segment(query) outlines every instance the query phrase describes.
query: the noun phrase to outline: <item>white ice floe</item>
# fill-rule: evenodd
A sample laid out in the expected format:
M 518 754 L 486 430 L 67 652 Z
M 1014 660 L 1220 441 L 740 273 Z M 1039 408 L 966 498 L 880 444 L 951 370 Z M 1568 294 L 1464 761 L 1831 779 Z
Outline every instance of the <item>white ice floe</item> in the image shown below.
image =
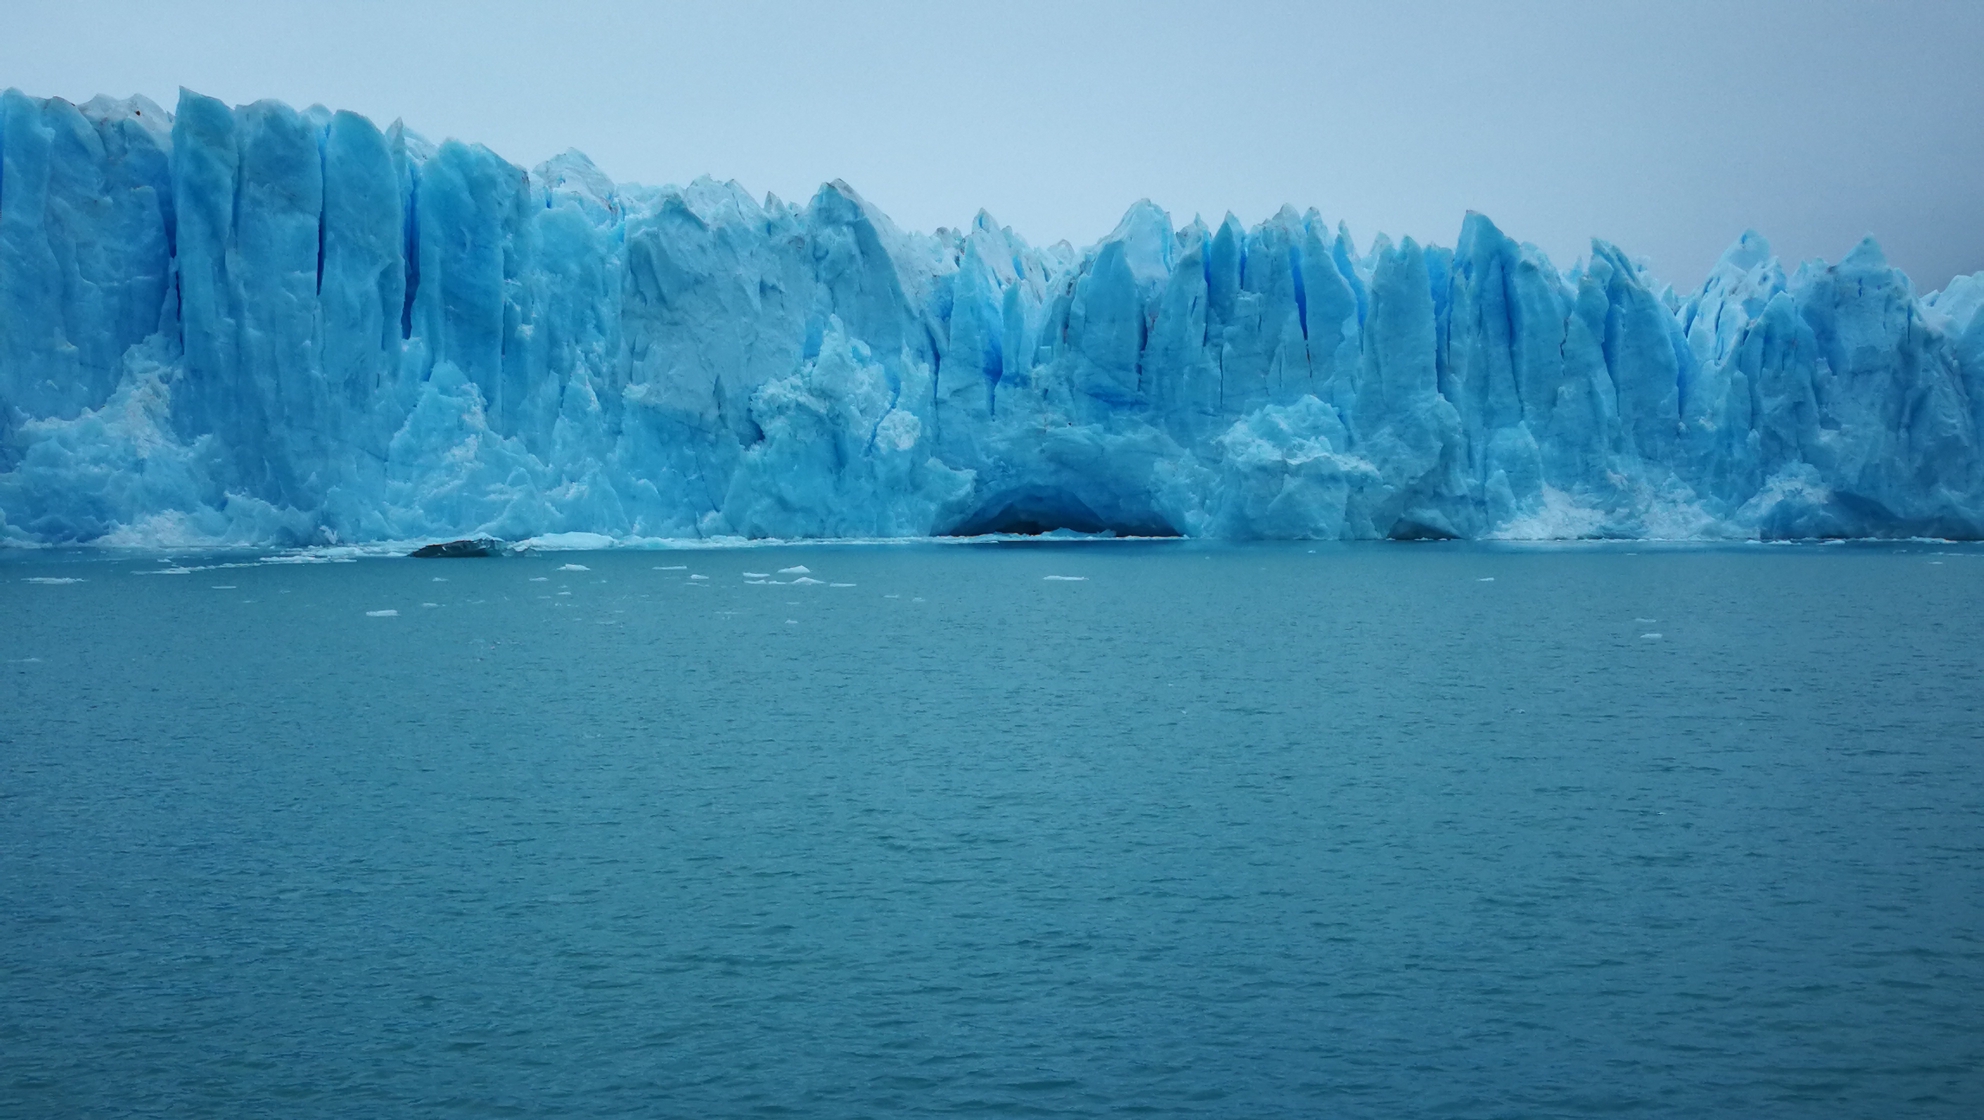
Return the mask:
M 670 565 L 668 566 L 656 566 L 651 570 L 664 571 L 675 571 L 686 570 L 687 565 Z
M 704 574 L 691 574 L 688 578 L 693 581 L 704 581 L 709 579 L 710 577 Z
M 846 588 L 856 586 L 856 583 L 846 582 L 835 582 L 829 584 L 830 587 L 837 588 Z
M 364 612 L 367 617 L 383 618 L 384 617 L 397 617 L 399 612 L 395 609 L 384 609 L 382 610 L 372 610 Z
M 84 582 L 81 577 L 27 577 L 24 582 L 52 585 L 60 585 Z
M 1663 638 L 1663 634 L 1659 632 L 1648 632 L 1640 635 L 1641 640 L 1659 640 Z
M 746 572 L 742 572 L 743 577 L 748 580 L 763 580 L 768 578 L 769 573 Z
M 1088 577 L 1082 576 L 1052 575 L 1042 576 L 1044 581 L 1062 581 L 1067 582 L 1086 581 Z
M 558 568 L 559 571 L 590 571 L 589 567 L 580 564 L 572 563 L 567 563 Z
M 825 582 L 806 576 L 801 576 L 789 582 L 793 585 L 819 585 Z
M 806 575 L 810 574 L 810 569 L 802 564 L 790 567 L 778 569 L 778 574 L 785 575 Z

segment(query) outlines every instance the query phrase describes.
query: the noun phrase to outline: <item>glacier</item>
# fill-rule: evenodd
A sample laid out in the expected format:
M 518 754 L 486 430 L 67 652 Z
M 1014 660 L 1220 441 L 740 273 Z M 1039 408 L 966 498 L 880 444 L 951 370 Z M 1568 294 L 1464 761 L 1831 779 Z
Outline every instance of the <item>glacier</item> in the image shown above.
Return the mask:
M 173 112 L 140 97 L 73 103 L 8 91 L 0 101 L 0 544 L 313 544 L 569 534 L 635 539 L 908 537 L 1047 531 L 1232 538 L 1777 538 L 1984 535 L 1984 272 L 1920 297 L 1870 238 L 1839 261 L 1785 268 L 1754 232 L 1732 245 L 1698 291 L 1682 296 L 1603 240 L 1569 270 L 1470 213 L 1452 249 L 1378 237 L 1361 251 L 1345 227 L 1287 208 L 1249 229 L 1229 215 L 1215 229 L 1140 201 L 1093 247 L 1033 246 L 982 212 L 967 229 L 904 233 L 841 181 L 797 205 L 704 178 L 680 188 L 615 184 L 576 151 L 525 171 L 477 144 L 429 141 L 352 113 L 263 101 L 236 107 L 184 90 Z

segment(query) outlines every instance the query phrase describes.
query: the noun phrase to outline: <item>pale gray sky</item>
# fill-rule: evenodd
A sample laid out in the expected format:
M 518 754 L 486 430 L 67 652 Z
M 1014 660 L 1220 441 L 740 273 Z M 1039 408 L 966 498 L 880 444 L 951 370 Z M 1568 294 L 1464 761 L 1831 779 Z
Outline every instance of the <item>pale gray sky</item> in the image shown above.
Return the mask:
M 9 0 L 0 4 L 0 82 L 39 96 L 143 93 L 169 107 L 180 84 L 239 104 L 264 97 L 357 110 L 384 124 L 398 116 L 429 137 L 478 140 L 524 166 L 576 146 L 618 181 L 683 183 L 703 172 L 802 201 L 825 179 L 844 178 L 908 229 L 962 224 L 982 206 L 1035 242 L 1093 242 L 1139 197 L 1150 197 L 1182 221 L 1232 211 L 1251 224 L 1286 202 L 1348 220 L 1361 245 L 1379 231 L 1452 244 L 1465 211 L 1476 208 L 1568 266 L 1594 234 L 1616 242 L 1680 287 L 1691 287 L 1744 227 L 1759 228 L 1788 261 L 1815 255 L 1835 260 L 1871 231 L 1925 292 L 1984 264 L 1984 4 L 1974 2 L 1520 3 L 1035 2 L 657 3 L 349 2 L 330 4 Z

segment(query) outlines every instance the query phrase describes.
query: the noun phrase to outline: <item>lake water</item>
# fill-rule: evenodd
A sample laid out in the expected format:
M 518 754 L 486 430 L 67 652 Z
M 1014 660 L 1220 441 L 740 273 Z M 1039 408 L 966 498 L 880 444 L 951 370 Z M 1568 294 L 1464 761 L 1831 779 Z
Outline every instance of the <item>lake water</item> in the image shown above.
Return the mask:
M 0 554 L 0 1114 L 12 1116 L 522 1116 L 1979 1117 L 1984 1099 L 1984 548 L 1936 544 L 1700 548 L 1039 543 L 552 553 L 511 559 L 265 564 L 248 555 Z

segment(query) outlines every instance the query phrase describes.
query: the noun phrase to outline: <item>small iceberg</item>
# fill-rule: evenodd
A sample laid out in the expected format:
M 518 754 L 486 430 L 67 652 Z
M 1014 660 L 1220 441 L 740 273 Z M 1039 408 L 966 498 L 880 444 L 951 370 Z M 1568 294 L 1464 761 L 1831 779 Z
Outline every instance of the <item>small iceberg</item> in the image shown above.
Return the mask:
M 803 565 L 791 566 L 793 567 L 782 568 L 778 570 L 778 574 L 787 575 L 810 575 L 810 569 Z
M 574 563 L 567 563 L 556 569 L 559 571 L 590 571 L 589 567 Z
M 397 617 L 399 613 L 396 609 L 384 609 L 382 610 L 370 610 L 365 612 L 367 617 L 381 618 L 388 617 Z
M 1081 576 L 1055 575 L 1049 575 L 1041 577 L 1046 581 L 1060 581 L 1069 582 L 1086 581 L 1089 577 Z

